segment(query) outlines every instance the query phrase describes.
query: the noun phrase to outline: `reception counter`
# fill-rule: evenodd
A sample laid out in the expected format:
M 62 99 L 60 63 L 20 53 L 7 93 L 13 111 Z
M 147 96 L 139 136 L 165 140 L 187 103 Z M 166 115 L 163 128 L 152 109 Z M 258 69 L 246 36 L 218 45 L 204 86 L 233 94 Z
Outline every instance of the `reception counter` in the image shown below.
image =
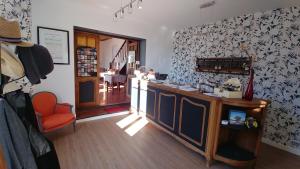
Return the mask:
M 251 145 L 246 145 L 239 141 L 235 144 L 245 149 L 254 156 L 250 159 L 237 160 L 226 154 L 218 154 L 220 146 L 222 147 L 228 143 L 235 143 L 236 140 L 229 139 L 231 129 L 221 127 L 221 120 L 228 119 L 228 110 L 231 109 L 245 110 L 249 116 L 254 117 L 258 120 L 261 129 L 263 124 L 264 111 L 268 103 L 267 101 L 263 100 L 246 101 L 241 99 L 229 99 L 211 96 L 203 94 L 197 91 L 186 91 L 173 87 L 168 86 L 164 84 L 159 84 L 142 80 L 132 79 L 131 100 L 132 110 L 141 114 L 145 114 L 148 119 L 156 126 L 163 130 L 188 147 L 201 154 L 207 159 L 207 165 L 209 166 L 213 160 L 217 160 L 229 163 L 234 166 L 238 166 L 254 164 L 257 155 L 257 151 L 260 145 L 256 143 L 258 139 L 260 143 L 261 130 L 258 130 L 250 134 L 252 138 L 248 138 Z M 236 132 L 245 134 L 246 131 L 241 130 Z M 230 161 L 225 161 L 229 158 Z

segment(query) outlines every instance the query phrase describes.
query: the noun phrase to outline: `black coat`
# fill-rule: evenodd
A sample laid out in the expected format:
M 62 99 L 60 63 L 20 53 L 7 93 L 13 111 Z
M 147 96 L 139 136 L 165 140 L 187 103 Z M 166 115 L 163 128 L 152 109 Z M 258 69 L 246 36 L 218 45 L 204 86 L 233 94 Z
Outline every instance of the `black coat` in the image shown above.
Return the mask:
M 8 169 L 37 169 L 37 167 L 34 156 L 32 152 L 29 140 L 27 131 L 22 122 L 16 113 L 6 101 L 6 100 L 0 97 L 0 145 L 3 150 L 4 155 L 7 165 Z
M 24 125 L 27 130 L 32 151 L 33 151 L 34 157 L 36 161 L 38 169 L 60 169 L 59 163 L 56 152 L 54 146 L 51 141 L 48 140 L 43 134 L 39 132 L 38 127 L 38 125 L 35 114 L 29 94 L 25 93 L 20 90 L 12 92 L 11 92 L 5 95 L 5 98 L 17 113 L 19 117 L 22 121 Z

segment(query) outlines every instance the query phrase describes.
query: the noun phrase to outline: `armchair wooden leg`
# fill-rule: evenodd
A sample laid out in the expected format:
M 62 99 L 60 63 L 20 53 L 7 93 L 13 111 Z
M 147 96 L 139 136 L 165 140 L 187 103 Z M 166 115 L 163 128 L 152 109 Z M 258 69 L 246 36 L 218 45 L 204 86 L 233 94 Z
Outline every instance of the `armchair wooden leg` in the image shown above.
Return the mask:
M 73 123 L 73 131 L 76 132 L 76 119 Z

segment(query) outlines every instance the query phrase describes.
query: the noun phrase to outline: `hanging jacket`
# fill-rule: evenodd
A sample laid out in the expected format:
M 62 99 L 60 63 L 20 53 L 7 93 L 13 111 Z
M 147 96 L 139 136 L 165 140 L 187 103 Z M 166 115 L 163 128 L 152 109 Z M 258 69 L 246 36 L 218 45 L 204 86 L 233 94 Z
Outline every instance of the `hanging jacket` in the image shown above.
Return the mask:
M 31 99 L 28 93 L 24 93 L 23 91 L 19 90 L 5 94 L 5 97 L 7 101 L 13 108 L 15 110 L 25 126 L 27 130 L 30 142 L 34 155 L 37 165 L 38 169 L 60 169 L 59 160 L 58 160 L 54 145 L 45 136 L 40 133 L 38 129 L 38 125 Z
M 1 145 L 0 146 L 0 169 L 7 169 L 6 164 L 6 162 L 4 158 L 3 150 L 1 149 L 3 149 Z
M 36 158 L 37 158 L 51 151 L 51 149 L 46 139 L 38 130 L 33 124 L 37 124 L 36 123 L 34 112 L 31 103 L 27 104 L 26 103 L 26 99 L 25 95 L 21 90 L 19 90 L 5 94 L 5 97 L 7 101 L 10 105 L 16 112 L 23 123 L 28 133 L 29 140 L 32 147 L 33 152 Z
M 22 122 L 16 113 L 4 99 L 0 98 L 0 142 L 2 149 L 3 147 L 4 154 L 8 169 L 37 169 L 37 166 L 31 148 L 27 132 Z

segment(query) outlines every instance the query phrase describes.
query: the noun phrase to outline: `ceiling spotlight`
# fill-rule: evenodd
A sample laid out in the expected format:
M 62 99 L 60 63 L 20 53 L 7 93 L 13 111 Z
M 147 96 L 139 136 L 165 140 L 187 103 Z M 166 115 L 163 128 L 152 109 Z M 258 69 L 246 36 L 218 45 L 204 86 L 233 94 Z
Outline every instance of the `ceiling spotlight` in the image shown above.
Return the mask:
M 133 0 L 131 0 L 131 1 L 128 7 L 128 13 L 131 14 L 133 13 Z
M 119 14 L 115 13 L 113 19 L 115 21 L 117 21 L 118 17 L 118 15 Z
M 138 9 L 142 9 L 143 8 L 142 5 L 142 0 L 138 0 L 137 5 Z
M 124 18 L 125 13 L 124 8 L 122 8 L 120 14 L 120 18 Z

